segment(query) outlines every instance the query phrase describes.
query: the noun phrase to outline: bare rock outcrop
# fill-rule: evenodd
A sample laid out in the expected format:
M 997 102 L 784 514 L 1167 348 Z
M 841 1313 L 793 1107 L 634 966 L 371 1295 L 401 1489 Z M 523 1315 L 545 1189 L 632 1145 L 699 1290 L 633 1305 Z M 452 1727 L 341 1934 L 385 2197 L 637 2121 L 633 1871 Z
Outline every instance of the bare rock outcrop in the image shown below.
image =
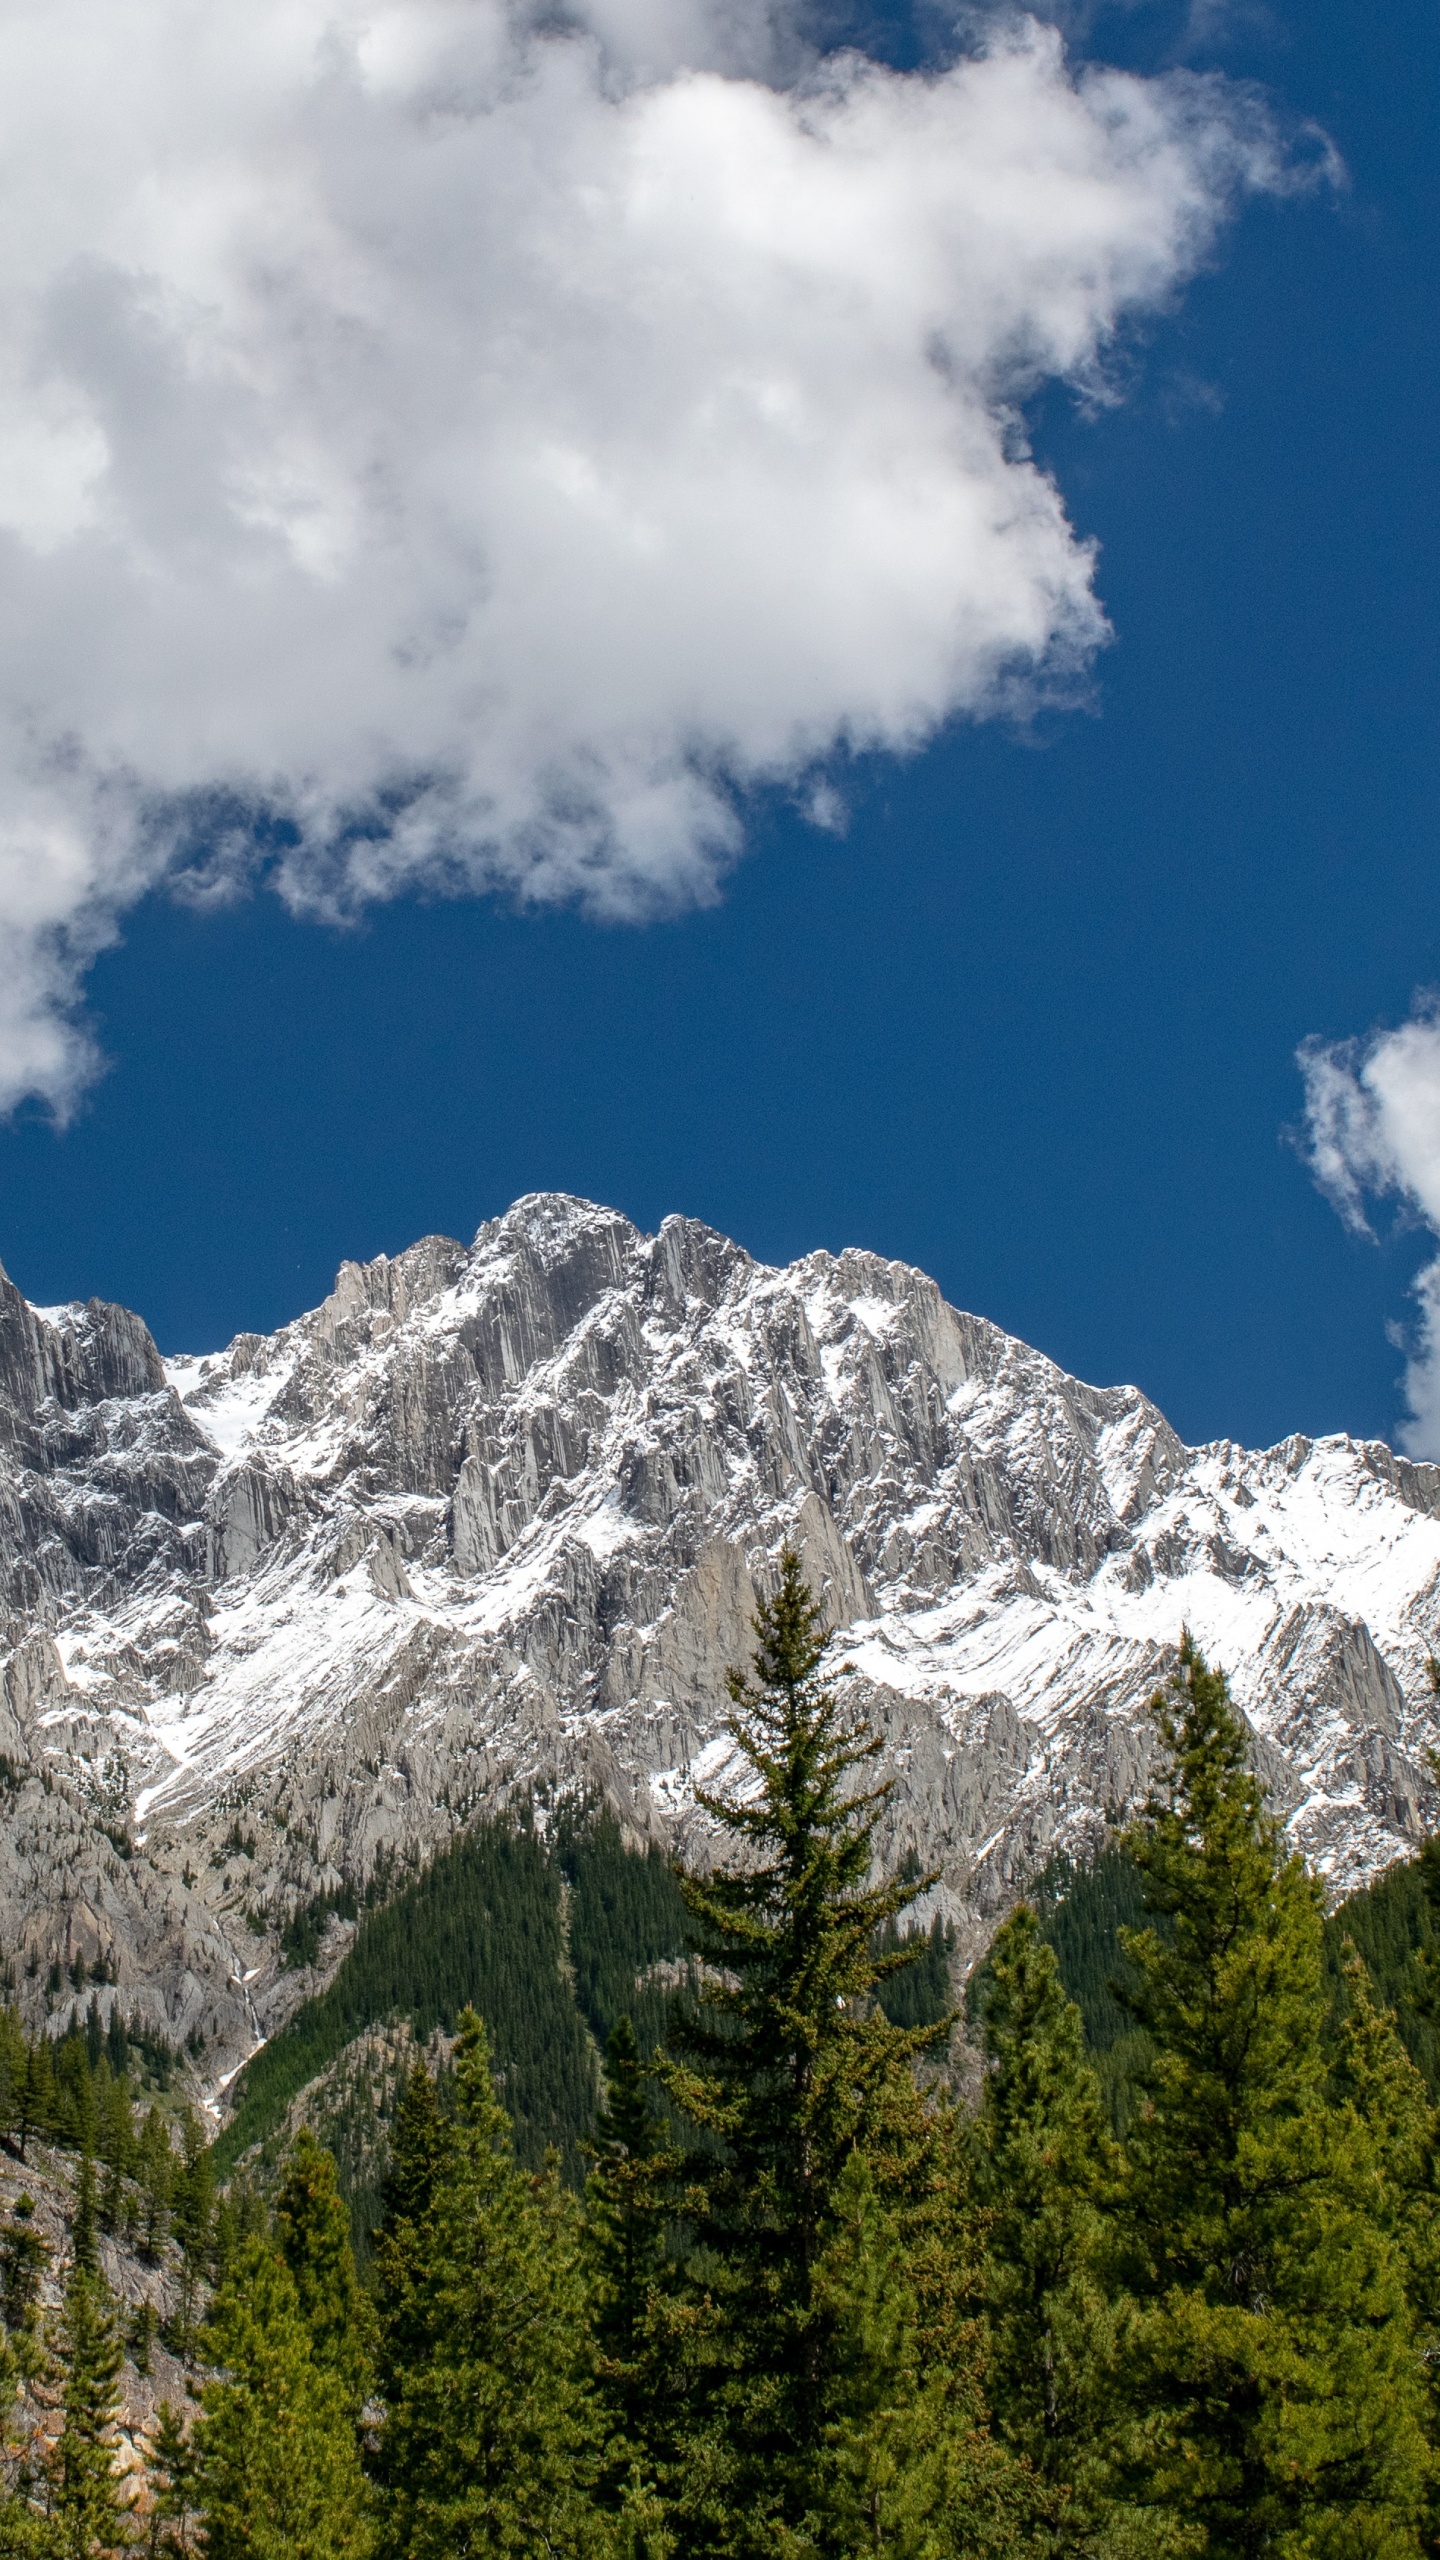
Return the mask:
M 1440 1637 L 1440 1471 L 1343 1438 L 1189 1450 L 1136 1388 L 1091 1389 L 989 1323 L 950 1308 L 923 1273 L 856 1250 L 769 1270 L 712 1230 L 678 1217 L 647 1237 L 614 1212 L 551 1194 L 523 1200 L 466 1246 L 441 1237 L 342 1271 L 326 1303 L 269 1337 L 244 1333 L 221 1354 L 162 1362 L 138 1318 L 96 1305 L 39 1312 L 0 1282 L 0 1952 L 29 2011 L 65 2014 L 49 1983 L 80 1954 L 221 2080 L 307 1987 L 281 1960 L 280 1926 L 300 1905 L 420 1862 L 482 1803 L 551 1780 L 605 1791 L 637 1835 L 706 1845 L 694 1788 L 727 1780 L 725 1667 L 746 1654 L 755 1599 L 793 1538 L 837 1634 L 836 1669 L 880 1730 L 896 1785 L 887 1848 L 940 1864 L 948 1906 L 975 1942 L 1055 1847 L 1078 1845 L 1145 1791 L 1150 1746 L 1144 1706 L 1187 1626 L 1231 1675 L 1272 1800 L 1337 1891 L 1406 1852 L 1435 1814 L 1426 1748 L 1440 1733 L 1424 1664 Z

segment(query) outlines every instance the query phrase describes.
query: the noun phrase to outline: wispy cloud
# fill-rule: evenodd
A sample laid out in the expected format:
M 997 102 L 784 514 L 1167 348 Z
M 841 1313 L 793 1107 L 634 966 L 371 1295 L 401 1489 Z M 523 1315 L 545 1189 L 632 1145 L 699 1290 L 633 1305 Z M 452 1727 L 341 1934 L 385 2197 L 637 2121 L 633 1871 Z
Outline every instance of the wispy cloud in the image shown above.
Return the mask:
M 1440 995 L 1419 999 L 1412 1017 L 1398 1028 L 1339 1044 L 1310 1039 L 1297 1052 L 1306 1087 L 1308 1156 L 1316 1181 L 1352 1233 L 1371 1235 L 1371 1205 L 1393 1197 L 1440 1241 Z M 1440 1257 L 1439 1253 L 1412 1283 L 1419 1313 L 1404 1377 L 1410 1420 L 1399 1436 L 1411 1455 L 1440 1459 Z
M 1239 192 L 1289 183 L 1263 111 L 1219 81 L 1072 71 L 1054 30 L 1016 19 L 948 70 L 901 75 L 855 56 L 812 58 L 782 0 L 582 0 L 573 13 L 507 0 L 12 0 L 0 40 L 0 1108 L 33 1091 L 63 1109 L 94 1067 L 76 1007 L 86 967 L 135 900 L 161 881 L 217 897 L 266 870 L 293 907 L 342 914 L 421 882 L 636 916 L 708 897 L 742 847 L 747 795 L 781 788 L 830 826 L 841 814 L 827 763 L 839 749 L 914 750 L 943 723 L 1071 683 L 1105 636 L 1091 552 L 1026 449 L 1018 405 L 1046 377 L 1094 390 L 1126 319 L 1164 306 L 1209 250 Z

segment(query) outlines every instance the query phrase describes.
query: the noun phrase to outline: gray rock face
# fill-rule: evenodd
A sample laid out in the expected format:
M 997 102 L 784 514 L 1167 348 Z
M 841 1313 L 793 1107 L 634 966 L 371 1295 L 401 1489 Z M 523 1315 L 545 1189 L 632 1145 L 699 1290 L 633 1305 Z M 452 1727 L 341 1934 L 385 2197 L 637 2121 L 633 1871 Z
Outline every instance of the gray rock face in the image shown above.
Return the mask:
M 483 1228 L 470 1249 L 442 1238 L 340 1273 L 330 1299 L 271 1338 L 245 1334 L 218 1356 L 162 1363 L 138 1318 L 95 1305 L 41 1315 L 0 1284 L 0 1748 L 8 1793 L 0 1875 L 0 1946 L 33 2008 L 55 1963 L 104 1958 L 121 2002 L 198 2039 L 218 2075 L 311 1986 L 278 1964 L 277 1925 L 306 1898 L 424 1855 L 497 1790 L 555 1778 L 602 1787 L 639 1834 L 703 1841 L 693 1791 L 730 1775 L 723 1670 L 746 1655 L 754 1600 L 792 1537 L 839 1636 L 840 1674 L 882 1732 L 896 1786 L 887 1850 L 919 1849 L 974 1942 L 1055 1846 L 1078 1843 L 1145 1790 L 1148 1697 L 1187 1624 L 1232 1677 L 1271 1793 L 1309 1857 L 1340 1887 L 1404 1852 L 1434 1812 L 1424 1747 L 1440 1733 L 1424 1663 L 1440 1635 L 1440 1472 L 1345 1439 L 1190 1451 L 1136 1389 L 1089 1389 L 993 1326 L 949 1308 L 923 1274 L 857 1251 L 768 1270 L 711 1230 L 674 1217 L 652 1238 L 590 1203 L 539 1195 Z

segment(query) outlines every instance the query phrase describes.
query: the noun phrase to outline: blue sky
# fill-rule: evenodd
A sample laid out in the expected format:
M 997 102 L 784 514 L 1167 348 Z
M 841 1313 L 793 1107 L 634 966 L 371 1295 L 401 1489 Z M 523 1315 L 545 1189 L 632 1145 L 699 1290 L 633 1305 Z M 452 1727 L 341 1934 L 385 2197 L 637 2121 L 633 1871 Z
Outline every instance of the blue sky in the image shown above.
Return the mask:
M 642 924 L 413 890 L 343 926 L 292 914 L 265 887 L 206 908 L 145 896 L 89 973 L 87 1005 L 108 1066 L 60 1128 L 40 1101 L 23 1102 L 0 1134 L 0 1257 L 37 1302 L 96 1292 L 138 1307 L 166 1348 L 203 1349 L 315 1303 L 337 1266 L 439 1230 L 464 1236 L 523 1190 L 563 1187 L 612 1203 L 648 1226 L 673 1209 L 709 1220 L 767 1259 L 856 1242 L 927 1267 L 954 1301 L 992 1317 L 1091 1380 L 1139 1382 L 1191 1440 L 1341 1430 L 1393 1437 L 1402 1403 L 1393 1325 L 1432 1239 L 1392 1211 L 1371 1240 L 1345 1231 L 1283 1133 L 1303 1116 L 1295 1047 L 1399 1021 L 1440 970 L 1436 908 L 1436 136 L 1440 24 L 1418 1 L 1383 12 L 1313 1 L 1208 14 L 1185 58 L 1264 85 L 1285 115 L 1323 126 L 1345 161 L 1345 189 L 1247 205 L 1202 273 L 1127 336 L 1125 398 L 1097 409 L 1053 385 L 1031 402 L 1032 435 L 1080 536 L 1099 541 L 1098 592 L 1113 628 L 1081 707 L 948 726 L 910 758 L 871 752 L 840 768 L 850 808 L 843 835 L 805 826 L 776 791 L 748 793 L 749 848 L 712 904 Z M 1150 74 L 1184 53 L 1182 13 L 1141 5 L 1094 16 L 1083 50 Z

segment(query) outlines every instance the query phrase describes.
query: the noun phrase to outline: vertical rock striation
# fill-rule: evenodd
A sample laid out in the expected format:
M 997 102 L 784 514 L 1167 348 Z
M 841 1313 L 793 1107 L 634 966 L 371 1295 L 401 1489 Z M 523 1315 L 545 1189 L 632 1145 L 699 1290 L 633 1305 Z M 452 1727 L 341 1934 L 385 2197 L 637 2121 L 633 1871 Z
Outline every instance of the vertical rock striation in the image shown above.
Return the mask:
M 278 1925 L 300 1904 L 416 1862 L 497 1790 L 557 1780 L 602 1788 L 639 1835 L 696 1839 L 695 1786 L 726 1774 L 724 1667 L 745 1654 L 754 1599 L 787 1536 L 798 1543 L 898 1781 L 889 1847 L 941 1864 L 950 1908 L 976 1939 L 1053 1847 L 1080 1843 L 1145 1787 L 1145 1702 L 1187 1625 L 1232 1675 L 1266 1780 L 1298 1843 L 1338 1887 L 1403 1854 L 1433 1811 L 1424 1749 L 1440 1732 L 1424 1664 L 1440 1633 L 1440 1471 L 1346 1439 L 1190 1450 L 1136 1389 L 1090 1389 L 991 1325 L 950 1308 L 923 1273 L 856 1251 L 770 1270 L 703 1225 L 671 1217 L 653 1238 L 591 1203 L 540 1194 L 482 1228 L 471 1248 L 441 1237 L 342 1271 L 326 1303 L 270 1337 L 243 1334 L 222 1354 L 162 1362 L 138 1318 L 101 1304 L 38 1312 L 0 1279 L 0 1948 L 29 2007 L 42 2007 L 54 1965 L 117 1976 L 98 1989 L 230 2065 L 309 1987 L 279 1962 Z

